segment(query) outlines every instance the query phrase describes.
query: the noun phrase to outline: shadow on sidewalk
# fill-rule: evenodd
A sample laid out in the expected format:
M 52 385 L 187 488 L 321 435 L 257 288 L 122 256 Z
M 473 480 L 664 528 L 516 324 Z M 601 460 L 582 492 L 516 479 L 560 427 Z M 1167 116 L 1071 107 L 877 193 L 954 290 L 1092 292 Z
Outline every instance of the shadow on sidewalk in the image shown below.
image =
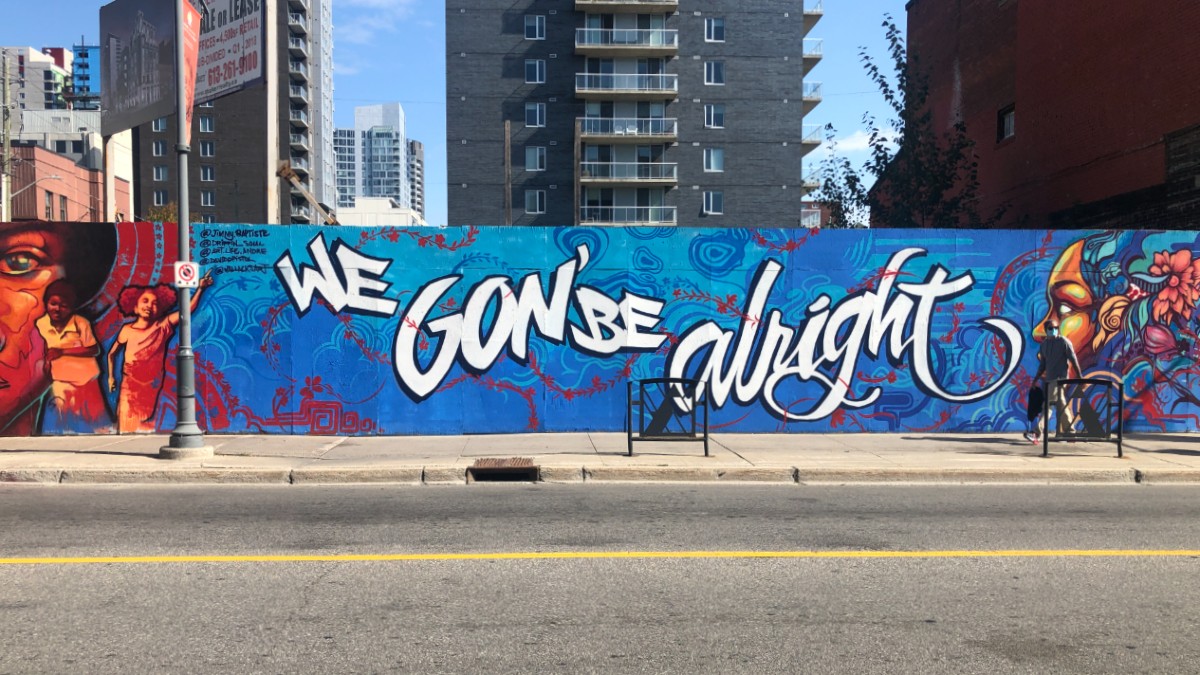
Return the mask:
M 984 445 L 1004 446 L 993 449 L 985 449 L 977 447 L 953 449 L 956 453 L 965 454 L 1011 456 L 1028 454 L 1031 448 L 1040 448 L 1040 444 L 1035 445 L 1022 438 L 1013 439 L 982 435 L 972 436 L 929 435 L 931 436 L 904 436 L 901 440 L 940 443 L 948 443 L 977 446 Z
M 90 450 L 68 449 L 53 448 L 39 449 L 24 449 L 0 448 L 0 455 L 21 453 L 32 454 L 59 454 L 82 455 L 101 455 L 131 457 L 145 457 L 158 458 L 158 452 L 122 452 L 110 450 Z

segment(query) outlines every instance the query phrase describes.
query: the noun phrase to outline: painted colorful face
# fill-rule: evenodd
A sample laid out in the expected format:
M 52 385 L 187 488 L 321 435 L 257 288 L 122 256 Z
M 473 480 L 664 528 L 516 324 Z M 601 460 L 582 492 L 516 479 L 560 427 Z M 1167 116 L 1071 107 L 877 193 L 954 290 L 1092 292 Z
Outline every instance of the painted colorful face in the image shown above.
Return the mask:
M 71 316 L 72 309 L 66 298 L 56 294 L 51 294 L 46 302 L 46 313 L 49 317 L 52 323 L 56 325 L 61 325 Z
M 1044 325 L 1047 319 L 1056 318 L 1059 322 L 1059 334 L 1070 340 L 1081 362 L 1088 362 L 1093 354 L 1093 342 L 1096 332 L 1094 311 L 1100 299 L 1095 298 L 1092 291 L 1081 274 L 1082 253 L 1084 244 L 1082 240 L 1071 244 L 1060 256 L 1049 274 L 1047 285 L 1048 314 L 1038 323 L 1038 327 L 1034 332 L 1035 339 L 1041 341 L 1048 335 Z
M 154 319 L 158 313 L 158 308 L 157 295 L 152 291 L 145 291 L 139 298 L 135 310 L 138 317 L 148 320 Z
M 66 244 L 60 233 L 51 229 L 4 224 L 0 229 L 0 432 L 7 430 L 16 418 L 29 413 L 32 406 L 50 384 L 44 367 L 45 344 L 34 324 L 43 313 L 43 296 L 48 285 L 64 275 L 60 264 Z

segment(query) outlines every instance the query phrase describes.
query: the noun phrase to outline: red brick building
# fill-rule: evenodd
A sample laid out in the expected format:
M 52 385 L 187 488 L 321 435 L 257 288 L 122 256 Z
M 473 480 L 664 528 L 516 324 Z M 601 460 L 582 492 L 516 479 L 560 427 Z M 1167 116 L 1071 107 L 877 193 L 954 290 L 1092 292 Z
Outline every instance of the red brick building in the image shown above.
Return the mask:
M 30 142 L 14 144 L 13 153 L 18 161 L 14 162 L 12 184 L 12 221 L 33 220 L 87 222 L 105 222 L 104 177 L 103 172 L 78 165 L 73 159 L 47 150 Z M 127 181 L 115 178 L 115 204 L 129 204 L 131 184 Z M 120 214 L 127 218 L 130 214 Z
M 977 147 L 982 215 L 987 216 L 1003 203 L 1009 206 L 1000 226 L 1200 228 L 1200 15 L 1200 2 L 1193 0 L 1097 3 L 1093 0 L 910 0 L 907 5 L 909 57 L 929 77 L 931 105 L 936 128 L 946 128 L 963 119 Z

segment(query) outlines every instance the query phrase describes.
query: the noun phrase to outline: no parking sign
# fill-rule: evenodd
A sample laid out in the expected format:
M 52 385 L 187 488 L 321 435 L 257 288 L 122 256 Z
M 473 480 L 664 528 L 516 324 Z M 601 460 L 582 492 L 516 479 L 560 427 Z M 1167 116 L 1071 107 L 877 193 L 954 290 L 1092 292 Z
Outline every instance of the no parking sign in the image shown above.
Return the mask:
M 198 288 L 199 284 L 200 274 L 198 263 L 176 261 L 174 264 L 174 284 L 176 288 Z

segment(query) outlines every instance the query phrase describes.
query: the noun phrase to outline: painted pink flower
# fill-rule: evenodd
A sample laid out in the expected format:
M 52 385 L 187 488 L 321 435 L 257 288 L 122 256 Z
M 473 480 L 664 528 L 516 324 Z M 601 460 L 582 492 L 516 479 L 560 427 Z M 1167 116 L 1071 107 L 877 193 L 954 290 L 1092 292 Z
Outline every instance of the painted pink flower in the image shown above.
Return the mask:
M 1155 253 L 1154 263 L 1150 268 L 1151 275 L 1168 277 L 1166 286 L 1157 293 L 1152 305 L 1154 319 L 1168 322 L 1173 315 L 1179 315 L 1187 319 L 1191 319 L 1192 311 L 1200 301 L 1200 260 L 1193 260 L 1191 250 L 1180 250 L 1173 253 L 1163 252 Z

